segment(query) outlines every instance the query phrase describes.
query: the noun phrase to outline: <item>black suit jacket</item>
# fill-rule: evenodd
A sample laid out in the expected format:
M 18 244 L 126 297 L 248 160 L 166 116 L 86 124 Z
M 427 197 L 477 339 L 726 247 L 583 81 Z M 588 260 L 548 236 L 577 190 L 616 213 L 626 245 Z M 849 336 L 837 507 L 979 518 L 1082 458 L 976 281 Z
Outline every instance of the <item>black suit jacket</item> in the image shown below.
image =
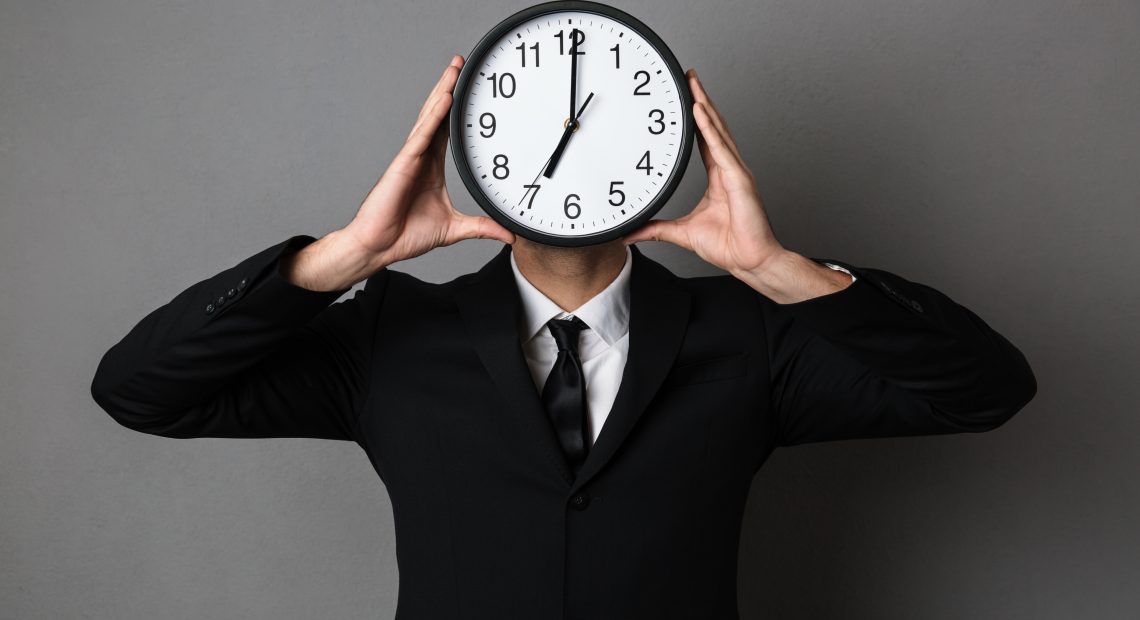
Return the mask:
M 103 356 L 91 386 L 94 399 L 113 419 L 129 429 L 166 437 L 309 437 L 355 441 L 367 454 L 392 499 L 399 576 L 398 619 L 736 619 L 737 542 L 751 479 L 775 447 L 827 440 L 985 431 L 999 426 L 1029 402 L 1037 390 L 1034 375 L 1022 352 L 973 313 L 933 288 L 882 270 L 821 258 L 849 269 L 859 279 L 843 291 L 780 306 L 729 275 L 680 278 L 632 247 L 630 351 L 616 401 L 578 477 L 572 477 L 526 365 L 516 327 L 521 305 L 509 262 L 509 244 L 477 271 L 437 285 L 385 267 L 351 297 L 333 304 L 346 291 L 314 292 L 292 285 L 278 273 L 278 259 L 315 239 L 302 234 L 266 249 L 187 289 L 147 316 Z

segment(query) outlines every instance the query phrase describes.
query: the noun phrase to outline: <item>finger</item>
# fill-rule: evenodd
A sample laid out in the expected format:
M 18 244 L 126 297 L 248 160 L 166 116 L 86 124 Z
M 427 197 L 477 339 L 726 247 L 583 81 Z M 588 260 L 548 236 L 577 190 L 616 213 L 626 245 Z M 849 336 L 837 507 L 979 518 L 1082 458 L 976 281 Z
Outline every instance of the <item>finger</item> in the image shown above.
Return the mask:
M 709 109 L 703 103 L 696 103 L 694 113 L 698 125 L 706 140 L 710 152 L 719 169 L 715 173 L 724 175 L 720 180 L 722 189 L 731 192 L 747 191 L 750 186 L 754 184 L 755 179 L 751 171 L 736 152 L 731 149 L 727 143 L 724 134 L 714 124 Z
M 416 132 L 416 131 L 428 116 L 441 96 L 450 93 L 458 76 L 458 70 L 449 65 L 443 76 L 444 81 L 440 83 L 438 89 L 433 89 L 433 93 L 426 99 L 424 104 L 420 111 L 412 128 L 409 132 L 409 137 Z
M 727 171 L 735 173 L 743 170 L 743 162 L 739 160 L 737 155 L 728 147 L 721 132 L 714 124 L 705 104 L 697 102 L 694 106 L 694 114 L 698 127 L 703 135 L 713 159 L 718 166 Z
M 644 225 L 623 238 L 623 242 L 627 245 L 641 241 L 649 240 L 666 242 L 674 244 L 692 251 L 683 224 L 675 220 L 655 220 L 650 221 Z
M 690 87 L 694 95 L 694 101 L 704 105 L 711 119 L 722 135 L 722 137 L 726 144 L 738 158 L 742 159 L 742 156 L 733 136 L 727 125 L 727 122 L 720 113 L 714 101 L 713 102 L 696 76 L 695 71 L 692 71 L 690 82 Z
M 419 123 L 424 116 L 431 108 L 435 98 L 447 77 L 448 73 L 453 65 L 449 64 L 426 97 L 421 107 L 413 124 L 413 130 Z
M 439 124 L 433 136 L 429 149 L 432 158 L 437 164 L 442 165 L 444 160 L 450 133 L 450 123 L 446 117 L 451 106 L 448 106 L 445 117 Z M 454 94 L 451 92 L 451 99 L 454 103 Z
M 451 67 L 461 68 L 463 63 L 462 56 L 454 54 L 448 66 L 441 75 L 440 79 L 436 82 L 428 96 L 427 100 L 429 100 L 439 92 L 441 88 L 444 88 L 447 81 L 449 71 Z
M 703 102 L 708 104 L 712 108 L 719 114 L 719 109 L 712 100 L 697 73 L 696 68 L 691 68 L 685 73 L 689 80 L 694 96 Z
M 459 75 L 459 68 L 462 63 L 462 57 L 456 55 L 444 72 L 433 93 L 424 104 L 424 108 L 408 136 L 407 140 L 410 144 L 417 136 L 427 132 L 429 136 L 434 134 L 439 123 L 441 111 L 439 107 L 441 100 L 448 99 L 442 111 L 444 115 L 449 108 L 453 90 Z M 413 154 L 420 154 L 426 150 L 426 145 L 418 145 Z
M 442 92 L 449 92 L 453 89 L 459 73 L 459 69 L 462 63 L 460 56 L 456 55 L 448 66 L 432 89 L 421 108 L 412 129 L 409 133 L 410 136 L 422 121 L 425 116 L 433 108 L 435 100 L 439 97 Z
M 698 75 L 695 69 L 691 69 L 685 73 L 689 81 L 690 89 L 694 96 L 694 100 L 705 104 L 718 122 L 718 126 L 727 131 L 727 123 L 720 112 L 719 108 L 709 95 Z
M 701 159 L 706 171 L 710 184 L 720 177 L 714 174 L 714 170 L 716 166 L 715 162 L 710 154 L 706 139 L 705 139 L 702 131 L 696 131 L 696 140 Z M 690 76 L 695 74 L 695 70 L 691 69 L 685 74 Z M 694 111 L 696 106 L 694 105 Z
M 724 190 L 723 181 L 720 169 L 710 151 L 708 144 L 701 131 L 696 131 L 698 147 L 702 161 L 706 170 L 706 175 L 708 186 L 708 191 L 714 194 L 718 194 Z
M 472 216 L 457 212 L 444 245 L 449 245 L 465 239 L 481 238 L 498 240 L 508 244 L 513 244 L 515 240 L 513 233 L 492 219 L 486 216 Z
M 437 170 L 443 170 L 450 132 L 450 124 L 446 118 L 440 123 L 433 136 L 428 147 L 428 155 Z
M 713 177 L 713 173 L 716 166 L 715 162 L 710 154 L 708 144 L 701 130 L 696 133 L 696 140 L 699 152 L 707 174 L 711 181 Z
M 435 97 L 433 106 L 425 115 L 412 131 L 400 153 L 400 156 L 414 158 L 421 156 L 427 151 L 442 121 L 446 117 L 452 102 L 452 96 L 450 92 L 443 92 Z
M 743 159 L 733 137 L 727 125 L 727 121 L 723 118 L 714 102 L 712 101 L 696 73 L 695 69 L 690 69 L 688 73 L 690 88 L 693 93 L 695 101 L 702 103 L 707 107 L 713 121 L 721 132 L 727 145 L 732 149 L 736 156 Z

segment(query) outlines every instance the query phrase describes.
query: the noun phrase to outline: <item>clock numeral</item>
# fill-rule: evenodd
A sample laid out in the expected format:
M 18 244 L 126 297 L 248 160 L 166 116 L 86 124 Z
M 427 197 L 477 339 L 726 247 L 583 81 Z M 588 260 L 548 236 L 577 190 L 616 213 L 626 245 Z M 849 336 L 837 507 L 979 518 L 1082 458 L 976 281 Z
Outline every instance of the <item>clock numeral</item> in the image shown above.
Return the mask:
M 575 28 L 570 32 L 570 45 L 575 55 L 584 55 L 584 51 L 582 45 L 585 39 L 585 33 Z M 564 30 L 552 35 L 559 40 L 559 55 L 565 55 L 565 48 L 566 38 Z
M 639 161 L 635 169 L 645 170 L 647 176 L 649 175 L 654 166 L 650 165 L 650 152 L 647 150 Z
M 665 129 L 665 125 L 663 121 L 664 113 L 661 109 L 654 109 L 650 111 L 648 116 L 652 119 L 656 113 L 659 118 L 653 119 L 655 123 L 659 125 L 659 129 L 655 131 L 652 125 L 648 127 L 649 133 L 656 135 L 663 133 Z
M 633 95 L 650 95 L 649 91 L 641 92 L 641 88 L 648 86 L 650 79 L 650 74 L 646 71 L 640 70 L 635 73 L 634 80 L 638 79 L 638 76 L 644 76 L 644 82 L 636 86 L 633 92 Z
M 608 203 L 615 207 L 624 204 L 626 197 L 625 193 L 619 189 L 616 189 L 615 186 L 624 184 L 624 181 L 612 181 L 610 184 L 610 188 L 609 192 L 611 197 Z M 616 194 L 620 196 L 615 203 L 613 196 Z
M 509 176 L 509 169 L 507 165 L 509 162 L 508 157 L 504 154 L 498 154 L 493 158 L 494 166 L 492 173 L 495 178 L 500 180 L 505 179 Z M 502 174 L 500 177 L 500 170 L 503 170 Z M 500 162 L 500 157 L 502 161 Z
M 537 194 L 539 189 L 541 188 L 541 184 L 524 184 L 524 188 L 526 188 L 526 192 L 530 193 L 530 196 L 527 207 L 529 209 L 533 207 L 533 203 L 534 199 Z M 529 192 L 531 189 L 535 190 L 531 193 Z M 524 193 L 524 197 L 527 195 Z
M 615 69 L 620 69 L 620 44 L 615 44 L 614 48 L 610 48 L 610 51 L 613 51 L 615 55 Z
M 568 194 L 564 203 L 564 212 L 567 218 L 571 219 L 575 219 L 579 217 L 581 213 L 581 206 L 575 201 L 580 200 L 580 196 L 576 194 Z M 575 210 L 571 215 L 571 209 Z
M 514 48 L 520 50 L 521 56 L 521 65 L 524 69 L 526 66 L 526 47 L 524 42 Z M 537 42 L 530 47 L 534 52 L 534 67 L 540 67 L 539 58 L 539 43 Z
M 486 112 L 481 114 L 479 120 L 480 127 L 490 132 L 489 133 L 479 132 L 482 137 L 489 138 L 493 136 L 496 130 L 496 118 L 492 113 Z
M 493 89 L 493 98 L 497 97 L 501 94 L 505 98 L 511 98 L 515 94 L 516 84 L 513 74 L 505 71 L 500 77 L 498 73 L 494 73 L 486 77 L 487 80 L 491 81 Z M 507 86 L 507 78 L 509 78 L 509 93 Z

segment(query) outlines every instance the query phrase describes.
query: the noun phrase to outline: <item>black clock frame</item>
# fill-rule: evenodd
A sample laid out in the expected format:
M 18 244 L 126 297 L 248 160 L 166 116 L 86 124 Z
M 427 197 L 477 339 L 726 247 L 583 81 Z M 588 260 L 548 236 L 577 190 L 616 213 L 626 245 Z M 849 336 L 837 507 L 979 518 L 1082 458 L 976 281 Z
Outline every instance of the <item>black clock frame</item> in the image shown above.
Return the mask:
M 607 242 L 629 233 L 645 224 L 665 205 L 680 183 L 690 158 L 696 129 L 692 111 L 693 101 L 685 74 L 671 51 L 652 29 L 628 13 L 601 3 L 582 0 L 557 0 L 532 6 L 515 13 L 498 24 L 479 41 L 466 59 L 454 89 L 455 96 L 450 114 L 450 137 L 453 159 L 466 188 L 482 209 L 496 221 L 515 234 L 539 243 L 564 247 L 582 247 Z M 678 85 L 682 105 L 683 125 L 677 162 L 658 194 L 637 216 L 621 225 L 595 234 L 571 237 L 553 235 L 538 231 L 517 222 L 506 214 L 486 196 L 472 172 L 464 154 L 463 114 L 462 106 L 456 105 L 482 61 L 493 45 L 519 25 L 540 15 L 566 11 L 594 13 L 622 22 L 655 47 Z

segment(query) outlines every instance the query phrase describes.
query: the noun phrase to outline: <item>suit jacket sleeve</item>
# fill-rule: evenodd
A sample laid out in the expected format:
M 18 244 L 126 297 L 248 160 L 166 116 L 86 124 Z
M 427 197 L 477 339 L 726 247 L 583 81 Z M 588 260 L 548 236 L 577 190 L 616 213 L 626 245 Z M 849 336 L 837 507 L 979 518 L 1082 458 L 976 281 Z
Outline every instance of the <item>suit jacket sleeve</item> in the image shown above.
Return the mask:
M 117 423 L 140 432 L 172 438 L 209 437 L 305 437 L 354 440 L 356 416 L 366 392 L 376 308 L 387 282 L 387 268 L 376 273 L 350 300 L 332 303 L 349 289 L 326 292 L 312 291 L 292 284 L 278 272 L 280 258 L 316 240 L 303 234 L 274 245 L 205 280 L 196 283 L 144 318 L 102 357 L 90 388 L 93 398 Z
M 1037 386 L 1035 376 L 1022 352 L 978 316 L 935 289 L 883 270 L 855 266 L 839 260 L 812 258 L 817 262 L 841 265 L 856 278 L 846 289 L 796 303 L 779 304 L 759 294 L 769 353 L 771 411 L 778 446 L 830 440 L 988 431 L 1001 425 L 1034 398 Z

